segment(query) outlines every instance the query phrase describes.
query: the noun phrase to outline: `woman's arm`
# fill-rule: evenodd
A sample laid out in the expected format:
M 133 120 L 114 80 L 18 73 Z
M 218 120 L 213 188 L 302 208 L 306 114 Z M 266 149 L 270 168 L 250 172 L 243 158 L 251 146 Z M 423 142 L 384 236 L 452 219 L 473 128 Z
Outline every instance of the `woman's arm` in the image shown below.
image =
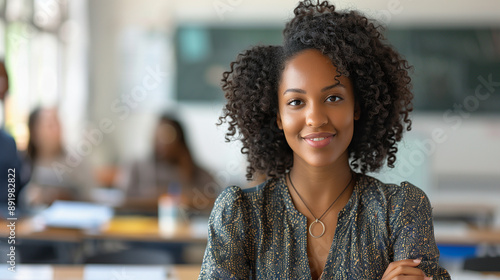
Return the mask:
M 447 271 L 439 266 L 439 251 L 435 242 L 432 217 L 432 210 L 429 200 L 423 191 L 416 187 L 404 181 L 401 186 L 401 193 L 397 194 L 392 202 L 391 225 L 392 230 L 391 241 L 393 245 L 394 261 L 399 261 L 409 259 L 422 259 L 417 267 L 424 272 L 426 276 L 431 277 L 435 280 L 442 279 L 451 279 Z
M 421 259 L 415 259 L 413 260 L 409 259 L 397 261 L 390 263 L 383 276 L 381 280 L 399 279 L 403 275 L 405 280 L 431 280 L 433 277 L 427 277 L 423 271 L 416 267 L 421 263 Z
M 247 212 L 249 205 L 245 202 L 241 189 L 237 187 L 230 187 L 225 190 L 217 199 L 209 219 L 208 242 L 200 274 L 199 279 L 250 279 L 250 255 L 249 257 L 251 239 L 247 232 L 249 232 L 248 223 L 249 216 Z

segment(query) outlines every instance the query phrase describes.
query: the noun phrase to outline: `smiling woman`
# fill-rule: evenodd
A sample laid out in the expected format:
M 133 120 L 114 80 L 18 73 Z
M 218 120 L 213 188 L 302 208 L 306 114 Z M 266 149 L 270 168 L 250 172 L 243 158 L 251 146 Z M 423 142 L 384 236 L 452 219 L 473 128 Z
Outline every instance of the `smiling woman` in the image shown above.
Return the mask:
M 226 140 L 239 139 L 243 144 L 242 152 L 248 156 L 247 178 L 251 180 L 256 173 L 267 174 L 268 180 L 260 185 L 244 190 L 236 186 L 228 188 L 217 199 L 209 221 L 209 239 L 199 279 L 431 279 L 450 279 L 448 272 L 439 266 L 439 252 L 434 240 L 431 207 L 425 193 L 406 181 L 399 185 L 385 184 L 367 175 L 367 171 L 376 171 L 385 164 L 392 167 L 396 159 L 397 145 L 405 129 L 410 130 L 411 94 L 407 62 L 392 48 L 386 44 L 374 23 L 355 11 L 340 12 L 327 2 L 302 1 L 294 11 L 295 17 L 285 26 L 283 46 L 258 46 L 240 54 L 223 77 L 223 88 L 227 101 L 221 121 L 230 124 Z

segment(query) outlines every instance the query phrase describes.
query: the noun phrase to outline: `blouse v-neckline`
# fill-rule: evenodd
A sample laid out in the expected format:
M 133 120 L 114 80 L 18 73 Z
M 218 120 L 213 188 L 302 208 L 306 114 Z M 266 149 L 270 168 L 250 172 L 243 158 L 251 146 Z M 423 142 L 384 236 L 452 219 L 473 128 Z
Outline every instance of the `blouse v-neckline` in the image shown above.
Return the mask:
M 350 215 L 346 217 L 346 213 L 352 213 L 351 209 L 354 207 L 358 197 L 359 191 L 359 183 L 362 179 L 362 177 L 355 173 L 355 179 L 356 179 L 351 196 L 345 206 L 339 211 L 337 218 L 337 223 L 335 232 L 323 270 L 318 280 L 323 280 L 333 268 L 331 267 L 334 259 L 335 247 L 339 238 L 339 229 L 345 225 L 345 221 Z M 284 200 L 286 208 L 290 214 L 296 216 L 301 222 L 299 225 L 306 228 L 306 243 L 301 245 L 306 247 L 300 250 L 306 254 L 305 259 L 308 261 L 307 266 L 307 270 L 310 277 L 312 280 L 312 276 L 309 264 L 309 257 L 307 254 L 307 241 L 309 237 L 307 234 L 307 217 L 299 211 L 296 208 L 294 204 L 286 182 L 285 175 L 280 177 L 279 182 L 280 189 Z

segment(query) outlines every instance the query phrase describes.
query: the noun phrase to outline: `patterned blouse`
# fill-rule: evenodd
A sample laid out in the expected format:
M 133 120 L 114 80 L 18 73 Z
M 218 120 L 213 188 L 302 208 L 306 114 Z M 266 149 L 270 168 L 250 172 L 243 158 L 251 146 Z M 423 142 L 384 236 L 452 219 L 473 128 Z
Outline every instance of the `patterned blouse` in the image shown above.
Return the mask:
M 289 193 L 284 176 L 269 181 L 249 189 L 242 189 L 235 186 L 227 188 L 217 199 L 209 220 L 209 237 L 199 279 L 311 279 L 307 248 L 308 229 L 307 218 L 296 209 Z M 422 262 L 418 267 L 435 280 L 450 279 L 449 273 L 438 265 L 439 251 L 435 243 L 430 202 L 423 191 L 407 182 L 400 185 L 385 184 L 370 176 L 357 174 L 357 181 L 350 199 L 338 215 L 337 227 L 321 279 L 381 279 L 390 262 L 406 259 L 422 258 Z

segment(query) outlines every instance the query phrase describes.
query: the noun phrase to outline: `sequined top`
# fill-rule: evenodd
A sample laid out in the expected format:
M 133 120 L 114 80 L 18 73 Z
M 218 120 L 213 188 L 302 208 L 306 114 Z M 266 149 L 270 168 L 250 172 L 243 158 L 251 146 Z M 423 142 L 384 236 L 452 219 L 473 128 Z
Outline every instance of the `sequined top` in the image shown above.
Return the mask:
M 209 220 L 209 237 L 199 279 L 311 279 L 307 248 L 308 229 L 307 218 L 296 209 L 287 188 L 284 176 L 269 181 L 249 189 L 242 189 L 235 186 L 227 188 L 217 199 Z M 430 202 L 423 191 L 407 182 L 400 185 L 385 184 L 372 177 L 358 174 L 356 183 L 350 199 L 338 215 L 337 227 L 321 279 L 381 279 L 390 262 L 407 259 L 423 258 L 419 268 L 428 276 L 433 276 L 433 280 L 450 279 L 449 273 L 438 265 L 439 251 L 435 243 Z

